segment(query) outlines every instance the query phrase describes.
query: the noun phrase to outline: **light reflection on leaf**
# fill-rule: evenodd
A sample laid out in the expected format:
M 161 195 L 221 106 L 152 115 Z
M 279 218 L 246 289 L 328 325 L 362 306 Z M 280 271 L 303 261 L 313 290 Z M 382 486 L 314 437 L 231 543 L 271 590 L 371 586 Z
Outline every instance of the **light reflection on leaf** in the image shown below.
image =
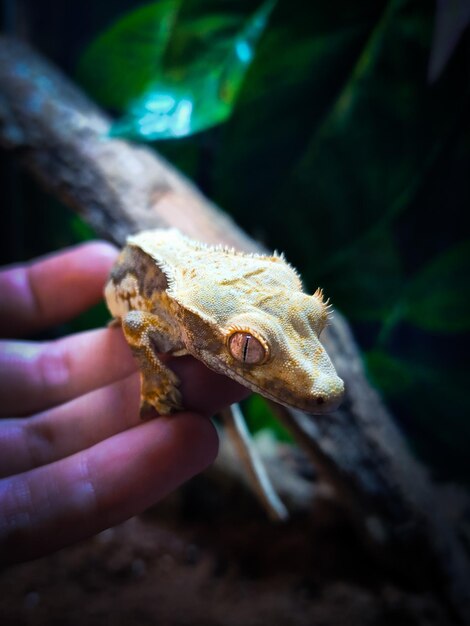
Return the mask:
M 206 129 L 224 121 L 230 116 L 247 70 L 253 59 L 256 45 L 266 26 L 270 14 L 275 4 L 275 0 L 268 0 L 248 19 L 244 27 L 238 32 L 218 45 L 208 43 L 208 47 L 200 51 L 200 55 L 185 67 L 184 77 L 179 66 L 163 69 L 142 96 L 135 100 L 124 117 L 113 124 L 111 131 L 111 135 L 143 139 L 149 141 L 183 137 Z

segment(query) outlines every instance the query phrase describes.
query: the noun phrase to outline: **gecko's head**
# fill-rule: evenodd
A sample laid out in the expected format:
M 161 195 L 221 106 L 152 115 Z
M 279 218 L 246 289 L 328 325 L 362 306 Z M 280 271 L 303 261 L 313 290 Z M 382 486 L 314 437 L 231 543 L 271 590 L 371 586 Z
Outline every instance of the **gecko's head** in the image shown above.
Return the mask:
M 327 413 L 336 409 L 343 398 L 344 386 L 319 339 L 320 334 L 327 322 L 328 312 L 320 291 L 311 296 L 299 291 L 293 292 L 281 290 L 261 297 L 255 306 L 245 306 L 243 311 L 230 317 L 220 325 L 218 338 L 213 337 L 209 350 L 201 342 L 197 349 L 198 355 L 209 367 L 234 379 L 249 388 L 277 402 L 315 414 Z

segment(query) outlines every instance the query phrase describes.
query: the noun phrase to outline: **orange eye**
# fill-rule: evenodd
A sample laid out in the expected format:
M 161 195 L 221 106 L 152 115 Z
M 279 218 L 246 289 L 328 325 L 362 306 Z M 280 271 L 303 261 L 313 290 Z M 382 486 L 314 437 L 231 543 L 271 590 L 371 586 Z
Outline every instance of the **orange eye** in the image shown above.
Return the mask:
M 266 349 L 258 339 L 248 332 L 236 331 L 230 336 L 228 344 L 230 352 L 234 358 L 243 363 L 250 364 L 260 364 L 266 359 Z

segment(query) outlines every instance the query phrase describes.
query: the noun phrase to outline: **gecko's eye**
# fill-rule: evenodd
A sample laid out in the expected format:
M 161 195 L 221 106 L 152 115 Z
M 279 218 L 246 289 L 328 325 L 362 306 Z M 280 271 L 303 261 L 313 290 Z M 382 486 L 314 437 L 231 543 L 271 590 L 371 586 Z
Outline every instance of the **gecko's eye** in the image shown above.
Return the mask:
M 261 364 L 266 360 L 267 354 L 267 349 L 263 345 L 254 335 L 249 332 L 241 331 L 235 331 L 229 338 L 228 345 L 231 355 L 240 362 L 248 364 Z

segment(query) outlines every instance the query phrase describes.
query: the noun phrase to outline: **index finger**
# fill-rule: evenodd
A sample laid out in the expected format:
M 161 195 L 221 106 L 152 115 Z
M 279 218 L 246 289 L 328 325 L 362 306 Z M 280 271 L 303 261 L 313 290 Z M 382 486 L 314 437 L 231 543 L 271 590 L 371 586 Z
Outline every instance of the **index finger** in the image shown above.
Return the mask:
M 98 302 L 102 297 L 104 283 L 117 254 L 117 250 L 106 242 L 93 242 L 80 245 L 27 264 L 12 266 L 0 272 L 0 291 L 1 295 L 0 318 L 0 335 L 4 337 L 21 336 L 66 321 Z

